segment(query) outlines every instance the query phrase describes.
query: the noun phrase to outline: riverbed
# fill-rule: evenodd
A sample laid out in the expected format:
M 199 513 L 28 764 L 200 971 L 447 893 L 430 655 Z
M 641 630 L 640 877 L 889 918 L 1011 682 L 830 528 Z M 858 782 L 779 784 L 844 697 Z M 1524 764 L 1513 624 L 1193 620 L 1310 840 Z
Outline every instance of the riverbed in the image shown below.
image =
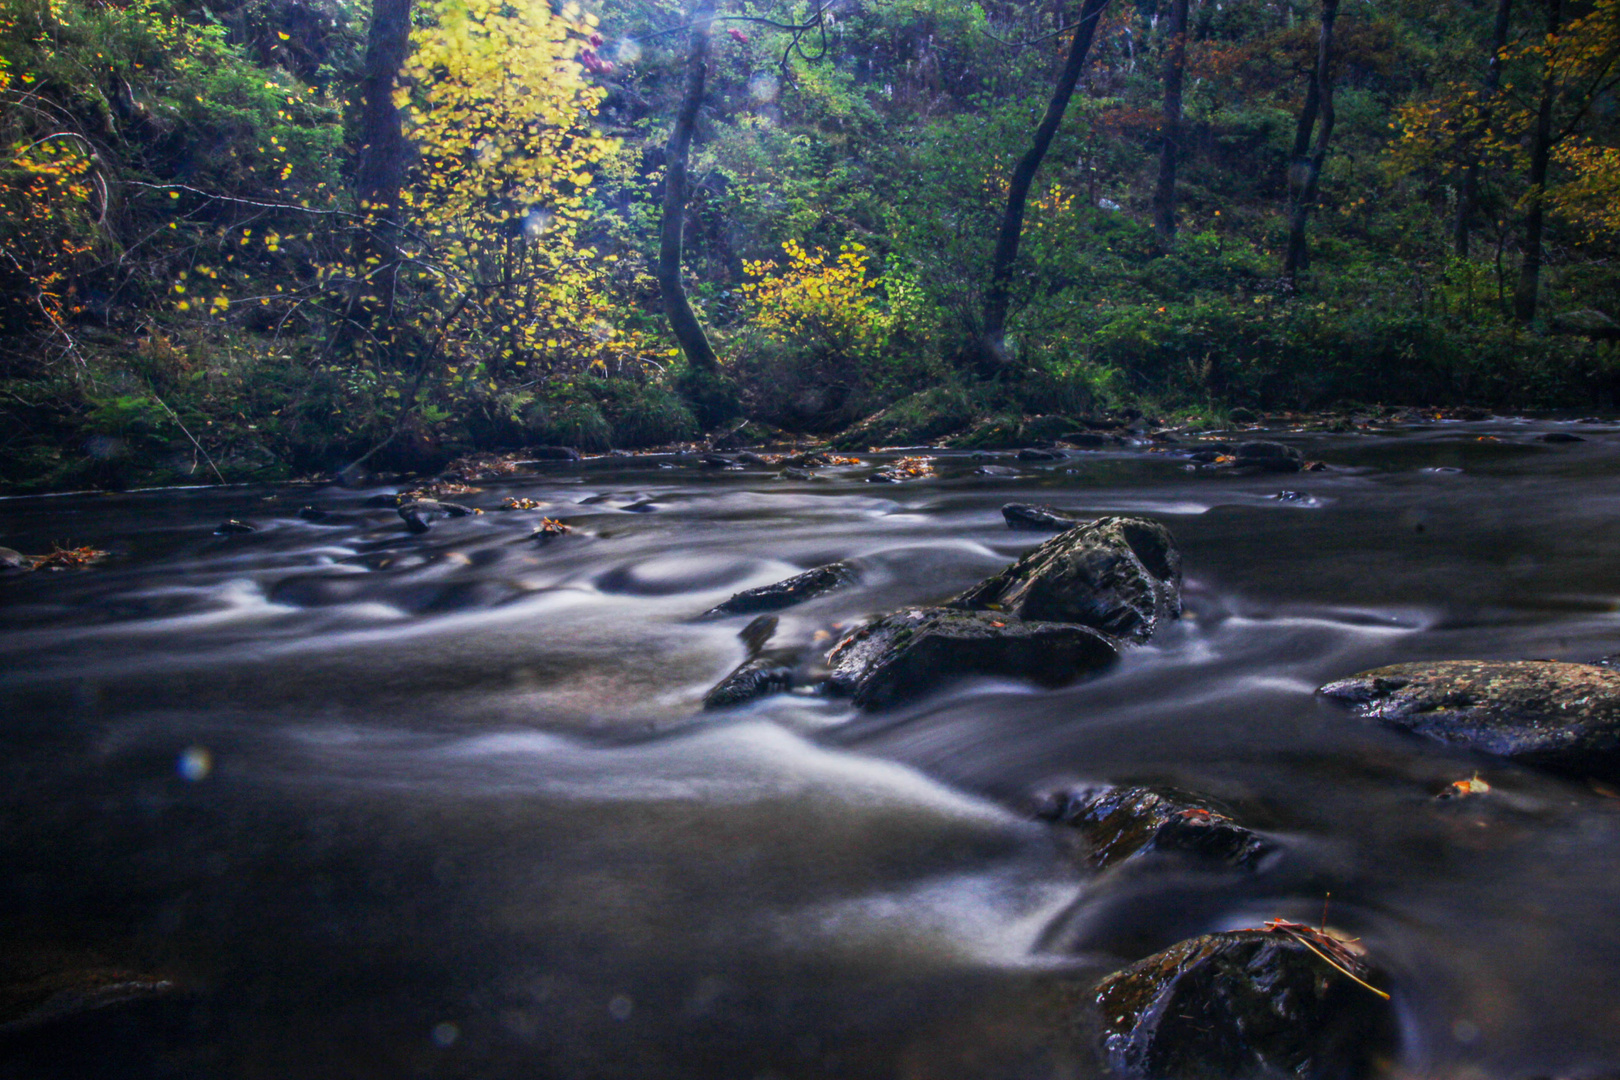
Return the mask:
M 393 511 L 364 504 L 390 487 L 217 488 L 0 500 L 0 544 L 30 552 L 86 543 L 112 553 L 93 569 L 0 578 L 0 1004 L 38 997 L 0 1029 L 0 1077 L 756 1077 L 1055 1078 L 1097 1076 L 1086 991 L 1103 975 L 1193 934 L 1286 918 L 1356 934 L 1387 980 L 1401 1040 L 1383 1075 L 1508 1080 L 1620 1070 L 1620 794 L 1402 736 L 1318 701 L 1317 685 L 1384 663 L 1450 658 L 1595 660 L 1620 651 L 1620 424 L 1492 419 L 1342 434 L 1269 433 L 1327 468 L 1288 476 L 1196 469 L 1175 445 L 1072 453 L 1058 462 L 939 452 L 934 476 L 891 485 L 866 480 L 892 453 L 790 480 L 777 468 L 710 469 L 691 456 L 548 462 L 457 499 L 487 511 L 411 535 Z M 696 618 L 731 595 L 837 559 L 856 567 L 858 582 L 783 611 L 774 644 L 818 649 L 871 613 L 939 601 L 1000 569 L 1043 537 L 1007 529 L 1001 505 L 1046 502 L 1082 516 L 1135 513 L 1166 524 L 1183 552 L 1186 616 L 1103 676 L 1055 690 L 996 680 L 956 680 L 901 708 L 865 714 L 808 686 L 729 711 L 703 711 L 702 695 L 746 656 L 742 617 Z M 1094 872 L 1031 809 L 1041 792 L 1079 783 L 1143 781 L 1211 795 L 1282 849 L 1260 874 L 1211 873 L 1151 860 Z M 1477 773 L 1489 795 L 1443 802 L 1434 795 Z M 528 537 L 543 516 L 572 530 L 543 543 Z M 536 511 L 498 511 L 507 496 L 546 504 Z M 256 525 L 252 534 L 216 535 L 226 518 Z

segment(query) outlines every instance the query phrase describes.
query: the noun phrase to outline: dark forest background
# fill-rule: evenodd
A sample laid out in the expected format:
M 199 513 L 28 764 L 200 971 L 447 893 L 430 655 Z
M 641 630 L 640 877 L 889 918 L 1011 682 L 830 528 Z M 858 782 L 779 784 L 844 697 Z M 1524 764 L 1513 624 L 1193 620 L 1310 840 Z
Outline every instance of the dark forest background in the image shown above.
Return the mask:
M 741 422 L 863 445 L 1029 441 L 1103 413 L 1217 424 L 1249 411 L 1364 409 L 1380 405 L 1603 409 L 1614 407 L 1620 185 L 1620 0 L 988 0 L 813 0 L 809 3 L 492 0 L 0 0 L 0 484 L 9 490 L 298 477 L 345 468 L 432 469 L 463 453 L 548 444 L 601 452 L 689 441 Z M 1007 251 L 1009 197 L 1027 180 L 1028 199 Z

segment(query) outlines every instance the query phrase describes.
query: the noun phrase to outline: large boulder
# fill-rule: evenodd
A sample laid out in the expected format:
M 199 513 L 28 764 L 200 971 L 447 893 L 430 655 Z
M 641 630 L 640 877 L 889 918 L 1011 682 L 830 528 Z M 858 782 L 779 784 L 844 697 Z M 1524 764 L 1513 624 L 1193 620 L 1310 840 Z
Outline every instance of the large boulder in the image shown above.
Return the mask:
M 1377 1059 L 1388 1054 L 1394 1043 L 1392 1013 L 1384 995 L 1371 987 L 1374 978 L 1362 952 L 1348 941 L 1293 923 L 1274 928 L 1210 934 L 1189 939 L 1112 975 L 1097 986 L 1094 999 L 1102 1027 L 1102 1050 L 1113 1071 L 1132 1080 L 1229 1080 L 1246 1077 L 1290 1077 L 1313 1080 L 1354 1080 L 1369 1073 Z
M 1146 518 L 1104 517 L 1057 535 L 1003 571 L 947 602 L 949 607 L 975 611 L 993 611 L 1028 621 L 1078 624 L 1139 644 L 1149 640 L 1162 622 L 1180 616 L 1181 559 L 1167 528 Z
M 1620 776 L 1620 671 L 1595 665 L 1548 661 L 1499 662 L 1467 660 L 1400 664 L 1367 671 L 1320 687 L 1320 695 L 1351 707 L 1357 713 L 1434 740 L 1569 774 L 1610 777 Z
M 828 654 L 828 690 L 851 697 L 862 708 L 881 708 L 921 695 L 945 678 L 976 675 L 1025 678 L 1045 686 L 1058 686 L 1111 665 L 1118 656 L 1119 642 L 1085 625 L 1020 619 L 997 612 L 979 612 L 937 607 L 902 610 L 884 616 L 845 635 Z
M 1102 869 L 1141 854 L 1158 853 L 1242 869 L 1251 869 L 1276 848 L 1274 843 L 1243 826 L 1213 800 L 1164 787 L 1130 786 L 1124 787 L 1101 786 L 1048 793 L 1038 802 L 1036 816 L 1072 828 L 1084 842 L 1087 862 Z

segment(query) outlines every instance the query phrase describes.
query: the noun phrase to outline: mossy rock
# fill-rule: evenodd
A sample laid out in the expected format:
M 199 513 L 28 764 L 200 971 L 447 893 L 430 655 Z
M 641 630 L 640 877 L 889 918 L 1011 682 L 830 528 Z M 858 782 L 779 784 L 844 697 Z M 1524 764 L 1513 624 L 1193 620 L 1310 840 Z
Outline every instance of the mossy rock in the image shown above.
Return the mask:
M 1235 1080 L 1248 1077 L 1293 1077 L 1302 1080 L 1356 1080 L 1371 1073 L 1378 1061 L 1391 1055 L 1395 1041 L 1393 1015 L 1386 999 L 1368 987 L 1384 981 L 1362 958 L 1315 931 L 1243 930 L 1191 938 L 1112 975 L 1097 986 L 1094 1001 L 1102 1026 L 1102 1052 L 1116 1074 L 1134 1080 Z M 1324 954 L 1335 955 L 1337 967 Z
M 1550 661 L 1461 661 L 1400 664 L 1374 669 L 1320 687 L 1319 694 L 1351 707 L 1356 713 L 1445 744 L 1480 751 L 1565 774 L 1609 778 L 1620 777 L 1620 672 L 1604 666 Z
M 875 446 L 928 444 L 966 428 L 973 422 L 974 410 L 966 394 L 952 387 L 935 387 L 911 395 L 866 418 L 833 441 L 835 449 L 860 450 Z
M 1004 570 L 947 602 L 949 607 L 994 611 L 1028 620 L 1078 624 L 1137 643 L 1148 641 L 1162 623 L 1181 614 L 1180 581 L 1180 554 L 1165 527 L 1144 517 L 1102 517 L 1058 534 Z

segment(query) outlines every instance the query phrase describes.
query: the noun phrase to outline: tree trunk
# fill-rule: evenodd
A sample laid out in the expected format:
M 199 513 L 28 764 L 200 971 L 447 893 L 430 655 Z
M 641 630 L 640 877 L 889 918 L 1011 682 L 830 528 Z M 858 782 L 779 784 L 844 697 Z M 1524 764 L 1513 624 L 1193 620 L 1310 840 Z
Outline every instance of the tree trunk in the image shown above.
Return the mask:
M 1469 240 L 1474 218 L 1477 212 L 1480 165 L 1476 161 L 1465 170 L 1459 192 L 1454 234 L 1454 248 L 1457 256 L 1464 259 L 1469 253 Z M 1498 0 L 1493 30 L 1492 49 L 1484 84 L 1481 121 L 1486 122 L 1489 116 L 1483 113 L 1483 106 L 1493 98 L 1500 85 L 1502 66 L 1502 56 L 1507 44 L 1510 22 L 1512 0 Z
M 1155 226 L 1159 247 L 1166 252 L 1173 246 L 1176 229 L 1176 180 L 1182 117 L 1182 102 L 1189 0 L 1171 0 L 1171 11 L 1167 32 L 1169 41 L 1164 72 L 1164 97 L 1162 110 L 1160 160 L 1154 199 Z
M 1290 170 L 1289 235 L 1282 274 L 1291 287 L 1297 287 L 1298 274 L 1308 263 L 1305 234 L 1310 213 L 1316 201 L 1320 179 L 1335 121 L 1331 71 L 1333 36 L 1339 0 L 1323 0 L 1316 70 L 1296 132 L 1293 161 Z M 1313 126 L 1315 130 L 1314 145 L 1311 140 Z
M 394 101 L 397 79 L 408 55 L 411 24 L 411 0 L 374 0 L 361 87 L 360 148 L 356 177 L 356 192 L 362 208 L 372 223 L 363 241 L 358 266 L 365 267 L 368 256 L 376 256 L 383 269 L 379 305 L 382 311 L 391 310 L 394 290 L 390 264 L 397 262 L 397 213 L 409 153 L 399 110 Z
M 1017 255 L 1028 196 L 1038 169 L 1057 132 L 1086 61 L 1096 28 L 1108 0 L 1083 0 L 1080 18 L 1063 68 L 1031 145 L 1016 165 L 1009 183 L 1008 203 L 1003 215 L 986 297 L 982 331 L 979 347 L 981 367 L 991 373 L 1005 369 L 1011 363 L 1005 341 L 1005 325 L 1010 303 L 1012 269 Z
M 697 0 L 693 9 L 686 78 L 680 109 L 666 148 L 666 182 L 663 202 L 657 275 L 664 307 L 673 333 L 689 365 L 696 370 L 715 371 L 719 367 L 717 357 L 688 300 L 682 280 L 682 253 L 688 182 L 687 172 L 691 142 L 704 92 L 715 0 Z
M 1552 116 L 1557 87 L 1556 72 L 1550 58 L 1544 76 L 1536 123 L 1532 137 L 1528 199 L 1523 256 L 1514 299 L 1515 316 L 1522 322 L 1530 322 L 1536 315 L 1543 256 L 1545 189 L 1552 145 Z M 1558 34 L 1561 22 L 1561 0 L 1548 0 L 1548 38 Z

